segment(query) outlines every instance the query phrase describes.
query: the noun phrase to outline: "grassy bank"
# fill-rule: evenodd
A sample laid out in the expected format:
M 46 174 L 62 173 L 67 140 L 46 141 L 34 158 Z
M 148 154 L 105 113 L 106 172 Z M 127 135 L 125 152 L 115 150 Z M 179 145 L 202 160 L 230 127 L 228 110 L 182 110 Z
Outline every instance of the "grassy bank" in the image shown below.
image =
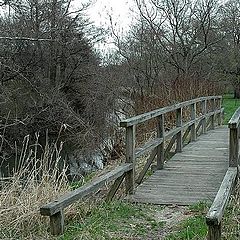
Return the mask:
M 233 94 L 227 94 L 223 96 L 223 104 L 222 102 L 224 109 L 224 124 L 227 124 L 231 117 L 238 107 L 240 107 L 240 99 L 235 99 L 233 98 Z

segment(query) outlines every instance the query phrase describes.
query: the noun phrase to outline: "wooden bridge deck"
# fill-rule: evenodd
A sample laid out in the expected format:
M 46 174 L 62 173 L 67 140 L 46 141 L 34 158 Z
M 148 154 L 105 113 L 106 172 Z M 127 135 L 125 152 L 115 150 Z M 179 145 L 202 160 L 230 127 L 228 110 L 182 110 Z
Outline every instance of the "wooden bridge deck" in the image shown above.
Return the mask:
M 200 201 L 212 201 L 214 199 L 219 188 L 229 165 L 228 158 L 228 143 L 229 135 L 227 126 L 223 126 L 210 131 L 206 134 L 199 137 L 196 141 L 191 143 L 184 147 L 182 152 L 175 155 L 164 165 L 164 169 L 156 171 L 156 172 L 135 189 L 135 193 L 129 196 L 129 200 L 135 202 L 159 204 L 170 205 L 170 204 L 183 205 L 188 205 L 196 203 Z

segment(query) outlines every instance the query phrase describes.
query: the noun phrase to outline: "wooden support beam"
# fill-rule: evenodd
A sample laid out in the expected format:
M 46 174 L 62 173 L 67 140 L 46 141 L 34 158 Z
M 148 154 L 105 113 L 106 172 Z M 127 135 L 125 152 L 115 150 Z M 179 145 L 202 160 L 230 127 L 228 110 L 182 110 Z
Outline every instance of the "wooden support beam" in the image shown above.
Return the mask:
M 140 184 L 142 181 L 148 170 L 155 158 L 157 154 L 157 148 L 155 148 L 152 152 L 145 165 L 143 169 L 140 173 L 136 181 L 137 184 Z
M 200 129 L 202 125 L 202 121 L 204 120 L 200 120 L 196 127 L 196 135 L 201 135 L 201 131 L 199 134 L 198 132 Z
M 207 130 L 207 128 L 206 121 L 207 121 L 206 117 L 207 103 L 205 99 L 203 102 L 202 100 L 202 114 L 204 118 L 203 117 L 202 124 L 202 130 L 203 134 L 206 134 Z
M 171 139 L 165 151 L 165 160 L 168 156 L 168 155 L 170 152 L 176 140 L 176 135 L 174 135 Z
M 211 117 L 211 127 L 209 127 L 213 130 L 215 128 L 215 99 L 211 99 L 211 111 L 214 112 L 214 113 Z
M 120 186 L 123 181 L 125 177 L 125 174 L 121 176 L 116 179 L 111 187 L 109 192 L 108 193 L 106 198 L 106 202 L 108 202 L 112 201 L 112 200 Z
M 132 170 L 127 173 L 126 174 L 125 184 L 126 186 L 126 193 L 132 194 L 134 189 L 135 171 L 135 125 L 126 128 L 126 163 L 131 163 L 133 167 Z
M 157 138 L 155 139 L 154 139 L 148 142 L 142 146 L 135 149 L 135 158 L 137 158 L 141 156 L 147 152 L 152 150 L 154 149 L 163 143 L 163 138 Z
M 163 169 L 164 163 L 164 141 L 165 143 L 164 138 L 165 133 L 164 126 L 164 115 L 160 115 L 158 118 L 158 124 L 157 133 L 157 137 L 163 139 L 162 143 L 157 147 L 157 168 L 158 170 Z
M 191 127 L 191 141 L 196 141 L 197 136 L 196 131 L 196 103 L 192 103 L 194 104 L 191 104 L 191 120 L 194 121 L 194 122 Z
M 191 127 L 188 127 L 183 135 L 183 145 L 186 140 L 191 130 Z M 184 145 L 186 145 L 191 141 L 189 141 Z
M 239 132 L 238 128 L 230 128 L 230 132 L 229 149 L 229 166 L 232 167 L 237 167 L 239 164 L 238 160 L 239 156 L 239 135 L 238 137 Z
M 182 138 L 182 128 L 177 134 L 176 145 L 177 143 L 176 148 L 176 152 L 182 152 L 183 145 Z M 178 108 L 176 111 L 176 127 L 182 127 L 182 108 Z
M 52 235 L 59 235 L 63 233 L 64 231 L 64 215 L 62 210 L 59 211 L 54 214 L 50 216 L 50 231 Z

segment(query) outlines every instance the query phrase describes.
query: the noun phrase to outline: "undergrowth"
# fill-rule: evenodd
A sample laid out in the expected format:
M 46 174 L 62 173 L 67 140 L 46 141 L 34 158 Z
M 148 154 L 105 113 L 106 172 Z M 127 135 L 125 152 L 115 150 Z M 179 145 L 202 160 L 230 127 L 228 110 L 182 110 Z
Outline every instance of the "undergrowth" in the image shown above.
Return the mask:
M 61 160 L 60 153 L 62 148 L 62 144 L 46 144 L 43 154 L 39 158 L 37 152 L 34 151 L 29 144 L 29 136 L 25 136 L 23 143 L 23 146 L 17 162 L 20 163 L 13 173 L 13 175 L 9 181 L 4 183 L 2 182 L 0 186 L 0 239 L 42 239 L 40 238 L 50 239 L 48 235 L 48 219 L 40 215 L 39 210 L 40 206 L 56 198 L 69 190 L 69 187 L 66 175 L 66 169 L 64 166 L 60 171 L 58 166 Z

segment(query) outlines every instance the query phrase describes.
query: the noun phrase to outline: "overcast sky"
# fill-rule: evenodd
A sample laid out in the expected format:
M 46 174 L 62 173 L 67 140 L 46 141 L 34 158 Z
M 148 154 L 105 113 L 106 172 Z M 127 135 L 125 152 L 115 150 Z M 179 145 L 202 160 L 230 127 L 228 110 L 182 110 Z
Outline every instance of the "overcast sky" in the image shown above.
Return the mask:
M 123 32 L 123 33 L 129 30 L 130 25 L 133 20 L 133 15 L 131 10 L 133 5 L 133 0 L 92 0 L 93 3 L 87 12 L 86 12 L 89 16 L 96 26 L 102 27 L 106 29 L 110 28 L 110 22 L 109 15 L 111 15 L 113 22 L 115 28 L 119 31 Z M 114 46 L 113 45 L 109 43 L 113 41 L 109 36 L 107 39 L 108 44 L 107 48 L 111 48 Z M 79 2 L 83 2 L 78 0 L 74 0 L 74 3 L 73 1 L 75 7 L 79 6 Z
M 134 0 L 95 0 L 96 2 L 91 8 L 89 11 L 90 16 L 93 21 L 98 25 L 109 24 L 109 22 L 105 22 L 106 20 L 109 21 L 108 15 L 109 13 L 113 17 L 113 21 L 119 23 L 122 27 L 127 28 L 128 28 L 129 24 L 131 21 L 131 13 L 130 8 L 132 5 L 132 1 Z

